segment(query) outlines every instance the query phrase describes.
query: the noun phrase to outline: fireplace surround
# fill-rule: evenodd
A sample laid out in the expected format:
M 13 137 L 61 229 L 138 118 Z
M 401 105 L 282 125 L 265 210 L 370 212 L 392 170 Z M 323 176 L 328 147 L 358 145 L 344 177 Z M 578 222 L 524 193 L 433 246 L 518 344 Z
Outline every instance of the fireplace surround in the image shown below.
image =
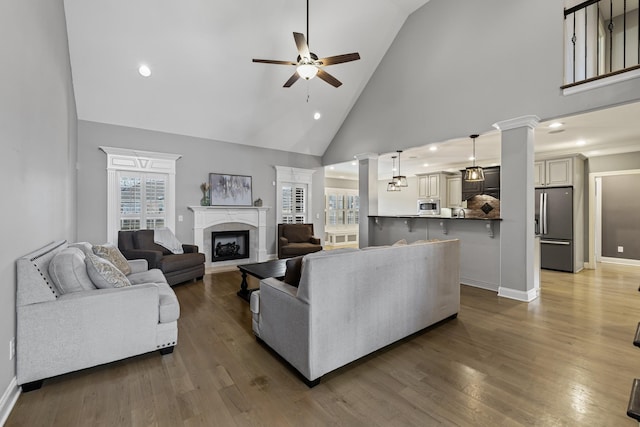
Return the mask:
M 269 259 L 266 247 L 266 213 L 270 207 L 227 207 L 205 206 L 188 206 L 189 210 L 194 213 L 193 238 L 194 244 L 198 245 L 201 252 L 205 254 L 205 267 L 210 271 L 230 269 L 240 264 L 263 262 Z M 239 231 L 248 229 L 249 235 L 249 258 L 231 259 L 212 263 L 212 231 Z

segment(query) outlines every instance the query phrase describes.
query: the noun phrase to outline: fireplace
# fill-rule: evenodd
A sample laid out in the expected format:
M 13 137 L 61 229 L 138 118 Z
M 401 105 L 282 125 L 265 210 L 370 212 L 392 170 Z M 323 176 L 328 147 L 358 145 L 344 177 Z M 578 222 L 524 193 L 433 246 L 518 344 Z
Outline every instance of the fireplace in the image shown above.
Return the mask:
M 249 258 L 250 257 L 249 250 L 249 238 L 250 234 L 249 230 L 238 230 L 236 231 L 213 231 L 211 234 L 211 250 L 212 248 L 211 258 L 212 262 Z

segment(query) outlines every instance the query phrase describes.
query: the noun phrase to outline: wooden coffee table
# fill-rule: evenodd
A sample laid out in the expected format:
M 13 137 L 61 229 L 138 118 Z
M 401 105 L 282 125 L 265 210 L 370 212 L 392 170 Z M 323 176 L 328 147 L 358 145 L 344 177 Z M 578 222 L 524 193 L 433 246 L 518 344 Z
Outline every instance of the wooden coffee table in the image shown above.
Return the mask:
M 256 263 L 239 265 L 238 268 L 242 274 L 241 288 L 237 293 L 237 295 L 249 302 L 252 291 L 253 292 L 259 288 L 248 289 L 247 275 L 248 274 L 261 280 L 265 278 L 274 277 L 279 279 L 284 277 L 286 269 L 286 259 L 280 259 L 271 261 Z

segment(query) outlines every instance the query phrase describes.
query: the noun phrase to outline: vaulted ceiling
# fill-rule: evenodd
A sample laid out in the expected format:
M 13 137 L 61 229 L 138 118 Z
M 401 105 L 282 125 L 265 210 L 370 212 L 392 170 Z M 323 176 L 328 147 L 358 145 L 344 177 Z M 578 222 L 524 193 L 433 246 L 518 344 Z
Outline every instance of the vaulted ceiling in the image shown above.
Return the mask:
M 290 88 L 281 87 L 294 71 L 294 67 L 251 63 L 252 57 L 295 61 L 297 54 L 292 32 L 306 33 L 306 2 L 302 0 L 114 0 L 104 1 L 64 0 L 74 87 L 79 119 L 199 137 L 221 141 L 317 155 L 323 154 L 408 16 L 429 0 L 310 0 L 309 44 L 311 51 L 322 57 L 358 51 L 362 60 L 330 66 L 326 70 L 344 83 L 336 89 L 318 78 L 308 81 L 300 80 Z M 150 66 L 151 76 L 146 78 L 137 73 L 141 64 Z M 320 120 L 313 120 L 316 112 L 321 114 Z

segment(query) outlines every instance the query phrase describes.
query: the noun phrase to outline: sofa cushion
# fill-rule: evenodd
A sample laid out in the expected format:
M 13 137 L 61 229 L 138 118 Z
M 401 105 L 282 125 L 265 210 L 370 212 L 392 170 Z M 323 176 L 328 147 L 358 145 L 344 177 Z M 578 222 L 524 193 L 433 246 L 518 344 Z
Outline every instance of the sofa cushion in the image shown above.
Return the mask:
M 131 269 L 126 259 L 119 250 L 119 249 L 112 244 L 107 243 L 102 245 L 94 245 L 92 248 L 93 253 L 98 256 L 107 260 L 120 270 L 125 276 L 131 273 Z
M 180 308 L 178 300 L 174 292 L 168 284 L 164 283 L 157 284 L 159 292 L 159 323 L 168 323 L 178 320 L 180 313 Z
M 96 289 L 87 273 L 87 269 L 85 263 L 85 255 L 80 249 L 72 247 L 68 247 L 57 253 L 52 259 L 49 264 L 48 270 L 51 278 L 60 294 Z
M 134 233 L 133 239 L 136 249 L 143 249 L 160 251 L 165 255 L 171 254 L 171 251 L 164 247 L 155 243 L 154 240 L 154 230 L 139 230 Z
M 95 286 L 102 289 L 113 288 L 118 288 L 127 286 L 131 286 L 131 284 L 125 275 L 117 268 L 107 260 L 92 254 L 85 257 L 85 262 L 88 275 Z
M 301 275 L 301 272 L 303 256 L 298 256 L 293 258 L 287 259 L 286 264 L 286 269 L 284 279 L 283 281 L 288 284 L 293 286 L 298 287 Z
M 156 266 L 164 273 L 168 273 L 202 265 L 204 264 L 205 260 L 204 254 L 200 253 L 189 253 L 185 254 L 172 254 L 169 256 L 162 257 Z
M 308 226 L 297 226 L 291 225 L 284 228 L 283 235 L 290 243 L 294 243 L 309 242 L 312 235 L 311 228 Z
M 289 257 L 297 256 L 319 251 L 321 251 L 323 247 L 309 243 L 292 243 L 281 248 L 282 255 Z
M 133 286 L 134 285 L 149 283 L 156 283 L 160 284 L 162 283 L 166 284 L 167 281 L 161 270 L 157 269 L 151 269 L 140 272 L 132 273 L 127 276 L 127 278 Z

